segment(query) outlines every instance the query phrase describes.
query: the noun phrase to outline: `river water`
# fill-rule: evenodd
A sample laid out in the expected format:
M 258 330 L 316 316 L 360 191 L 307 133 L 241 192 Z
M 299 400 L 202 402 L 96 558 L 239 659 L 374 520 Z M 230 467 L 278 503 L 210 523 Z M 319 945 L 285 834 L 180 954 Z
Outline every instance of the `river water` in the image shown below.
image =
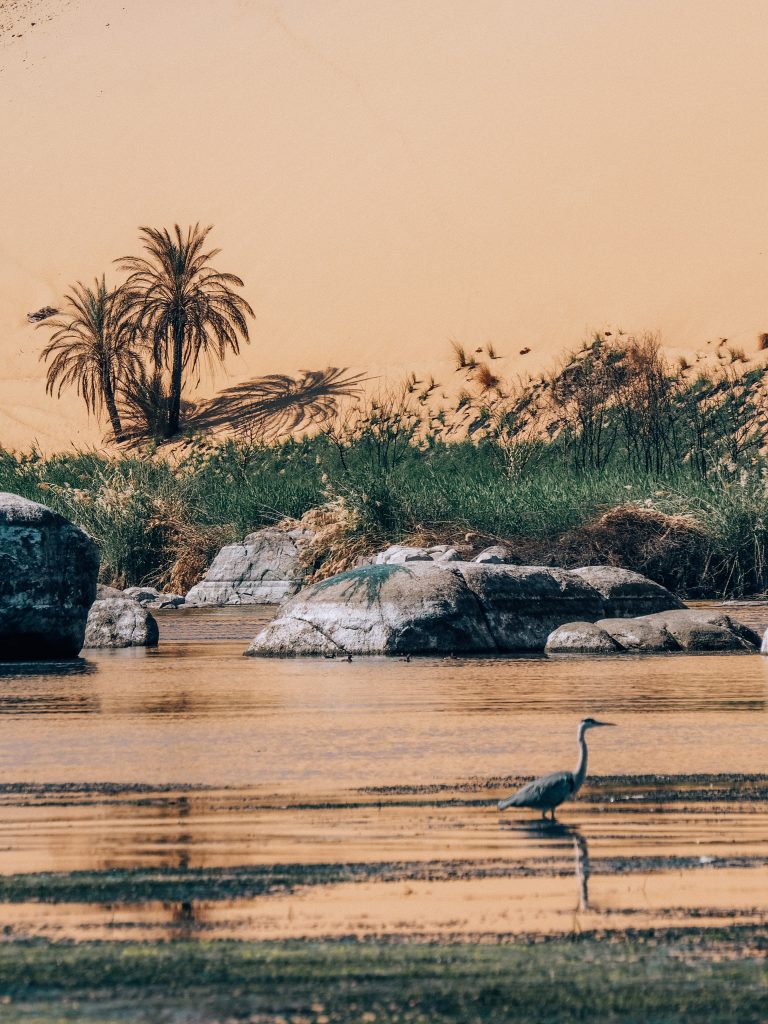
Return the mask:
M 91 652 L 75 666 L 6 666 L 0 681 L 0 927 L 7 937 L 110 938 L 194 935 L 259 938 L 335 935 L 492 936 L 667 925 L 765 923 L 768 908 L 768 659 L 756 655 L 559 658 L 280 660 L 243 658 L 243 651 L 272 609 L 178 610 L 159 614 L 161 642 L 156 650 Z M 494 803 L 523 777 L 574 765 L 577 721 L 589 714 L 616 722 L 617 728 L 590 733 L 590 780 L 579 800 L 561 809 L 559 825 L 542 826 L 531 811 L 498 813 Z M 755 627 L 768 625 L 768 607 L 736 613 Z

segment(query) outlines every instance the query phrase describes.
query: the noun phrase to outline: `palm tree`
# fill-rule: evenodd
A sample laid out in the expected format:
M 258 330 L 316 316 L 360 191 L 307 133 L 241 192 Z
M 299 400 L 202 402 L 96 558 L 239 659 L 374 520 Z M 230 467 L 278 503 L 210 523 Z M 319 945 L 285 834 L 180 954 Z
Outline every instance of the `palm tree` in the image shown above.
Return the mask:
M 254 315 L 247 301 L 234 291 L 233 287 L 243 287 L 243 281 L 235 275 L 217 271 L 210 263 L 221 250 L 203 251 L 204 244 L 211 227 L 202 228 L 197 224 L 184 233 L 176 224 L 172 235 L 167 229 L 140 228 L 140 233 L 148 258 L 124 257 L 116 262 L 130 274 L 125 285 L 132 337 L 142 336 L 151 347 L 153 363 L 158 371 L 164 366 L 170 370 L 169 400 L 165 436 L 171 437 L 178 433 L 182 393 L 185 371 L 195 371 L 204 357 L 209 363 L 222 362 L 228 350 L 239 353 L 240 337 L 249 342 L 246 314 Z
M 102 407 L 106 407 L 115 441 L 123 441 L 123 430 L 116 403 L 116 397 L 121 381 L 135 369 L 138 357 L 124 328 L 125 296 L 121 289 L 109 290 L 103 276 L 96 279 L 92 288 L 78 281 L 65 298 L 65 307 L 61 315 L 41 322 L 38 326 L 54 329 L 50 341 L 39 357 L 45 361 L 52 360 L 48 368 L 46 391 L 52 395 L 57 384 L 57 398 L 64 388 L 74 386 L 83 399 L 89 412 L 97 413 Z

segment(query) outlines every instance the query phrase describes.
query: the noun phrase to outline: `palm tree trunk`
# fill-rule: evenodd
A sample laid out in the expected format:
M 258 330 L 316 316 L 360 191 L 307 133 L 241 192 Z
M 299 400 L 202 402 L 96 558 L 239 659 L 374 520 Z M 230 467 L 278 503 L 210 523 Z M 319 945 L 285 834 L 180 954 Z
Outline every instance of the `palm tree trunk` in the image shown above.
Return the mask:
M 179 432 L 182 383 L 182 369 L 184 329 L 183 324 L 174 324 L 173 331 L 173 348 L 170 401 L 166 436 L 170 438 Z
M 105 375 L 102 379 L 102 388 L 105 405 L 108 413 L 115 441 L 119 442 L 124 441 L 123 430 L 116 404 L 114 391 L 110 378 Z

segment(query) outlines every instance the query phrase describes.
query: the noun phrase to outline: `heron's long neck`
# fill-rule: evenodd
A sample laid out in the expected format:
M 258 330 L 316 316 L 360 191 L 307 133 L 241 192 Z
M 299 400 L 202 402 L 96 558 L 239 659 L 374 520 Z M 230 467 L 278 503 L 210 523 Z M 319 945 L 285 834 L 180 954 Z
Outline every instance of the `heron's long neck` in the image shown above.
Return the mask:
M 587 771 L 587 766 L 588 754 L 586 741 L 583 732 L 580 731 L 578 737 L 579 749 L 579 759 L 574 774 L 574 791 L 578 790 L 584 782 Z

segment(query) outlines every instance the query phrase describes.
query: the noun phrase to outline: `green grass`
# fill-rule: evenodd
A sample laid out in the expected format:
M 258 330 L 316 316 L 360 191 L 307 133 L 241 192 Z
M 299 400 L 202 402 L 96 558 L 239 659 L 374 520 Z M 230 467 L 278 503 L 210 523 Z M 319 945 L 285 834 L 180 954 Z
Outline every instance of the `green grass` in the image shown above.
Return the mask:
M 446 945 L 371 942 L 321 941 L 270 943 L 207 942 L 42 944 L 0 944 L 0 1015 L 5 1024 L 51 1024 L 55 1021 L 134 1022 L 174 1020 L 201 1021 L 388 1022 L 451 1022 L 455 1024 L 510 1022 L 620 1021 L 624 1024 L 660 1024 L 673 1021 L 743 1024 L 765 1020 L 768 990 L 764 931 L 742 934 L 733 928 L 721 933 L 654 934 L 615 938 L 587 936 L 507 945 L 461 943 Z
M 0 488 L 44 502 L 87 529 L 102 551 L 102 581 L 124 585 L 149 582 L 183 590 L 197 580 L 220 546 L 284 517 L 297 517 L 326 501 L 341 498 L 349 511 L 351 528 L 372 548 L 420 534 L 456 542 L 469 533 L 477 534 L 476 547 L 500 537 L 519 549 L 521 560 L 570 565 L 606 561 L 636 569 L 689 596 L 734 596 L 768 590 L 768 496 L 763 466 L 751 465 L 729 474 L 702 479 L 686 466 L 662 478 L 632 469 L 618 459 L 599 470 L 579 470 L 557 442 L 542 447 L 535 461 L 521 471 L 511 472 L 501 450 L 492 441 L 404 446 L 394 461 L 372 457 L 370 447 L 353 443 L 341 454 L 324 436 L 252 447 L 231 442 L 213 446 L 201 444 L 176 463 L 157 454 L 109 459 L 95 452 L 53 456 L 0 454 Z M 661 523 L 645 535 L 643 523 L 600 535 L 586 529 L 607 510 L 629 504 L 634 510 L 688 518 L 673 537 Z

